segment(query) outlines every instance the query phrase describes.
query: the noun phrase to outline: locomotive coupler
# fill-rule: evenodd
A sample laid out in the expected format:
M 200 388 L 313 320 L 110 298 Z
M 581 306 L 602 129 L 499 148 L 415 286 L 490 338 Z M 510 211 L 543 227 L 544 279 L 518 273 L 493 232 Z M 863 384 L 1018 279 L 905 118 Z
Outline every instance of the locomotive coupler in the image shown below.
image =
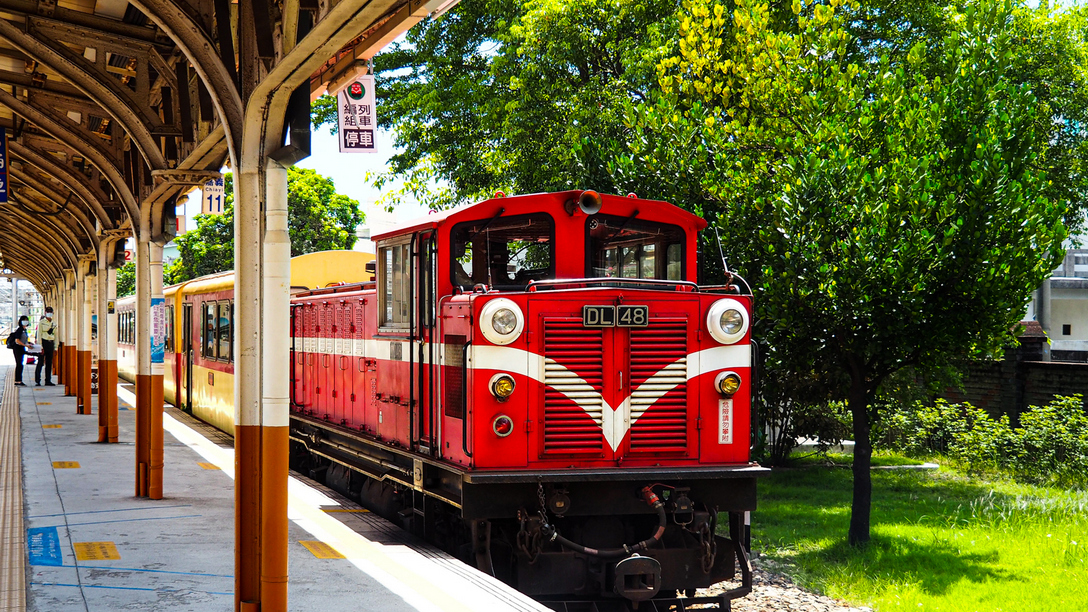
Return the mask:
M 631 601 L 640 602 L 654 597 L 660 589 L 661 583 L 661 566 L 656 558 L 636 555 L 620 560 L 616 565 L 614 572 L 614 590 L 616 594 Z

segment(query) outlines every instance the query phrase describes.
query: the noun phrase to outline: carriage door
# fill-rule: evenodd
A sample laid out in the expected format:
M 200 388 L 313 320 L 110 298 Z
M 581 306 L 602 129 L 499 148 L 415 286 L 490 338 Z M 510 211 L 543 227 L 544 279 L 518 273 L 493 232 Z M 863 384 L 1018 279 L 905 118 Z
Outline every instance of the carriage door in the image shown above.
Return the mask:
M 352 337 L 351 333 L 352 305 L 348 300 L 340 300 L 335 308 L 333 364 L 332 369 L 333 380 L 331 385 L 332 389 L 332 400 L 335 406 L 334 414 L 335 422 L 341 425 L 349 425 L 352 419 L 350 399 L 353 391 L 352 386 L 353 381 L 351 363 L 352 352 L 351 347 Z
M 192 386 L 193 352 L 193 339 L 192 302 L 183 302 L 182 325 L 181 355 L 180 364 L 181 370 L 179 378 L 179 394 L 178 398 L 182 409 L 186 412 L 192 412 L 191 392 Z
M 417 400 L 417 427 L 421 449 L 425 452 L 434 450 L 436 442 L 435 431 L 440 420 L 439 403 L 436 398 L 438 376 L 435 370 L 439 347 L 436 343 L 435 233 L 419 234 L 414 247 L 416 280 L 414 291 L 416 309 L 414 337 L 417 341 L 413 343 L 416 350 L 414 357 L 416 372 L 414 379 L 415 387 L 412 394 Z
M 290 411 L 296 411 L 301 410 L 304 399 L 304 362 L 305 358 L 304 341 L 304 306 L 300 304 L 290 304 L 291 334 L 290 365 L 289 371 L 291 388 L 290 397 Z

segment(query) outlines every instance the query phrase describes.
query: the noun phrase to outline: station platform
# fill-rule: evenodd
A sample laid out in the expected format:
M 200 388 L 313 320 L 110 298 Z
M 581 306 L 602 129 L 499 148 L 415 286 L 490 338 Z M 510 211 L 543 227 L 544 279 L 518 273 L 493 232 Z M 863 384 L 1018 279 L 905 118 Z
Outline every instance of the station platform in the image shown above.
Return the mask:
M 233 611 L 234 528 L 233 451 L 230 438 L 168 405 L 164 418 L 165 438 L 164 499 L 152 500 L 134 497 L 134 397 L 130 387 L 120 386 L 120 444 L 97 444 L 98 414 L 76 415 L 75 398 L 64 396 L 62 386 L 34 387 L 32 372 L 24 372 L 25 387 L 13 386 L 13 366 L 0 366 L 3 392 L 0 420 L 0 611 L 93 612 L 112 610 Z M 544 611 L 544 606 L 420 541 L 327 488 L 292 474 L 289 486 L 289 610 L 308 611 Z M 11 351 L 1 352 L 11 365 Z

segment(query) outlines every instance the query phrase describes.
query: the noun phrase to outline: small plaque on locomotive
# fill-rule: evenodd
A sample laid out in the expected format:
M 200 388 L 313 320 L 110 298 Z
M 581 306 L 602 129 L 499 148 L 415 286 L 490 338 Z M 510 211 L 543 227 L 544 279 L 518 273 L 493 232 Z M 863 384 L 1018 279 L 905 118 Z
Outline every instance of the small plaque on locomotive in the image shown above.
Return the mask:
M 596 328 L 613 327 L 616 325 L 616 316 L 615 307 L 611 305 L 585 305 L 583 308 L 583 326 L 588 327 Z
M 620 327 L 648 327 L 648 306 L 644 305 L 622 305 L 615 308 L 617 313 L 616 325 Z

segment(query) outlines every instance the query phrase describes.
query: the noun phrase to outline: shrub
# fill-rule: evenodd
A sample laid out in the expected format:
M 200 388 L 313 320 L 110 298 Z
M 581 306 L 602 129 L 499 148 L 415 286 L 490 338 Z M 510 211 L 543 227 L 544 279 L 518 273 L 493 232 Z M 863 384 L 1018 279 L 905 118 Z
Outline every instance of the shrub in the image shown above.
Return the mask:
M 973 474 L 997 471 L 1009 473 L 1021 480 L 1067 485 L 1082 485 L 1088 483 L 1088 417 L 1083 408 L 1082 395 L 1058 396 L 1050 404 L 1041 407 L 1033 406 L 1020 416 L 1020 427 L 1013 428 L 1006 415 L 995 419 L 984 411 L 969 404 L 950 404 L 944 400 L 938 400 L 932 405 L 917 403 L 909 410 L 900 409 L 886 413 L 877 438 L 884 446 L 918 456 L 936 454 L 948 457 Z

